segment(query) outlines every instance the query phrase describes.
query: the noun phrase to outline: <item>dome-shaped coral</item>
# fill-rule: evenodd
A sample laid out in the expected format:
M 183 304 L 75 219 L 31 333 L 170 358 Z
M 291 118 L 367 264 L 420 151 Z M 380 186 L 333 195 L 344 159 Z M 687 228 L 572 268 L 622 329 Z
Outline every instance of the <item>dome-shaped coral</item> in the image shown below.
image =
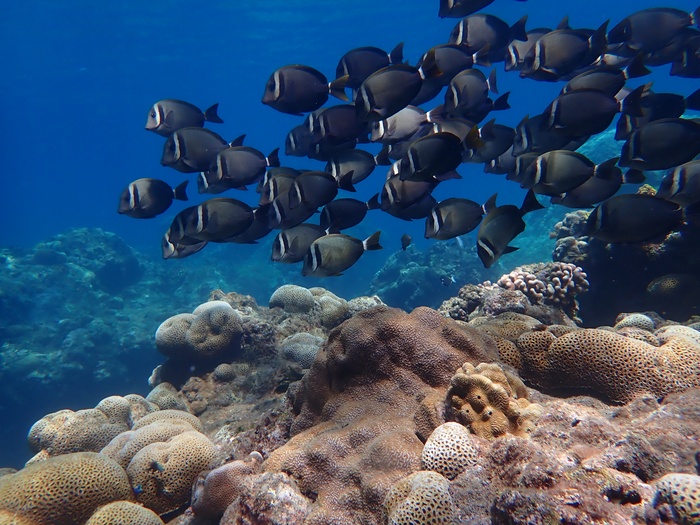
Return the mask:
M 279 307 L 283 308 L 286 313 L 307 313 L 313 309 L 315 304 L 315 299 L 311 292 L 307 289 L 303 287 L 295 285 L 283 285 L 274 292 L 270 298 L 269 303 L 269 308 Z
M 163 525 L 163 522 L 158 515 L 151 510 L 137 504 L 126 501 L 118 501 L 99 508 L 90 518 L 85 525 Z
M 655 323 L 648 315 L 637 313 L 627 315 L 623 314 L 617 318 L 618 320 L 613 328 L 617 331 L 623 328 L 629 327 L 638 328 L 649 332 L 653 332 L 655 328 Z
M 476 464 L 478 459 L 479 449 L 467 429 L 458 423 L 454 422 L 448 422 L 436 428 L 426 441 L 421 458 L 422 469 L 437 472 L 449 480 L 453 480 L 467 468 Z
M 324 339 L 305 332 L 301 332 L 292 335 L 284 339 L 281 344 L 282 353 L 285 358 L 295 361 L 304 369 L 310 368 L 319 350 L 323 345 L 325 341 Z
M 191 351 L 186 358 L 193 361 L 215 359 L 234 354 L 240 350 L 240 343 L 243 332 L 240 316 L 228 303 L 221 301 L 214 301 L 200 305 L 194 312 L 195 317 L 186 333 L 186 341 Z
M 147 415 L 134 424 L 131 430 L 136 431 L 154 422 L 161 421 L 183 420 L 193 426 L 193 428 L 199 432 L 203 431 L 202 425 L 199 419 L 191 413 L 178 410 L 162 410 Z
M 179 397 L 178 392 L 172 384 L 164 382 L 155 386 L 146 398 L 150 402 L 156 405 L 162 410 L 172 410 L 187 411 L 187 407 L 183 400 Z
M 656 508 L 659 504 L 665 503 L 670 505 L 672 509 L 677 522 L 684 525 L 700 525 L 700 476 L 680 473 L 671 473 L 663 476 L 654 483 L 656 487 L 656 493 L 653 504 Z
M 410 475 L 396 483 L 386 497 L 384 505 L 389 525 L 450 525 L 454 519 L 453 501 L 449 491 L 449 482 L 441 475 L 435 472 L 425 471 L 420 471 Z
M 158 328 L 155 335 L 155 342 L 157 350 L 166 357 L 175 358 L 181 358 L 187 355 L 189 351 L 189 345 L 186 338 L 187 332 L 196 317 L 192 314 L 179 314 L 165 320 Z
M 126 473 L 115 461 L 101 454 L 89 452 L 67 454 L 30 465 L 16 473 L 0 478 L 0 520 L 2 515 L 14 515 L 32 525 L 72 525 L 85 522 L 98 507 L 118 500 L 133 500 L 132 488 Z

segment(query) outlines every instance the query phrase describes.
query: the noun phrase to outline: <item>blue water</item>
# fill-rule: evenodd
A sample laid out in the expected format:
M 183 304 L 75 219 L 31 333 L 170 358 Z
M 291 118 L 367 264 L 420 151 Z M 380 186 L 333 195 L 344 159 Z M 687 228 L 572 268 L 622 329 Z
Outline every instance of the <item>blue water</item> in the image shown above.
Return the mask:
M 405 41 L 404 56 L 413 64 L 429 47 L 446 42 L 457 20 L 437 18 L 438 0 L 357 0 L 342 3 L 329 0 L 236 0 L 199 2 L 176 0 L 93 2 L 70 0 L 26 0 L 19 2 L 0 1 L 0 91 L 2 187 L 0 194 L 0 247 L 28 247 L 73 227 L 96 227 L 115 233 L 147 257 L 160 259 L 160 240 L 177 211 L 210 197 L 197 195 L 193 177 L 159 165 L 164 138 L 144 130 L 147 113 L 154 102 L 166 98 L 184 99 L 204 109 L 217 101 L 224 125 L 206 125 L 229 141 L 245 132 L 246 144 L 267 153 L 284 145 L 285 134 L 302 119 L 280 113 L 260 103 L 265 83 L 275 68 L 296 63 L 315 67 L 332 80 L 339 57 L 351 48 L 374 45 L 390 51 L 398 42 Z M 583 2 L 497 0 L 483 12 L 493 13 L 511 24 L 529 13 L 527 28 L 554 27 L 567 14 L 573 27 L 597 27 L 608 18 L 613 25 L 633 11 L 663 4 L 650 0 L 627 1 L 591 0 Z M 423 239 L 424 221 L 408 223 L 374 211 L 361 226 L 349 232 L 363 237 L 381 228 L 384 252 L 368 254 L 333 285 L 309 278 L 307 286 L 327 285 L 347 297 L 364 293 L 374 272 L 399 247 L 401 234 L 408 233 L 422 249 L 431 244 Z M 176 202 L 166 213 L 152 220 L 137 220 L 116 214 L 118 195 L 133 180 L 145 177 L 161 178 L 174 186 L 189 177 L 189 203 Z M 496 66 L 500 93 L 510 92 L 511 110 L 492 114 L 499 123 L 514 126 L 526 115 L 540 114 L 561 89 L 561 85 L 520 79 L 517 73 L 505 73 L 500 62 Z M 455 195 L 482 202 L 498 191 L 500 204 L 520 204 L 525 192 L 502 177 L 484 174 L 482 165 L 466 165 L 459 168 L 465 180 L 445 182 L 433 193 L 438 200 Z M 699 88 L 699 81 L 669 77 L 670 66 L 662 66 L 650 76 L 628 83 L 631 87 L 653 80 L 656 92 L 672 91 L 686 96 Z M 257 247 L 232 245 L 220 247 L 222 265 L 246 265 L 248 256 L 269 250 L 274 232 Z M 358 185 L 356 198 L 367 199 L 380 190 L 387 172 L 380 166 L 370 178 Z M 321 170 L 325 163 L 281 156 L 282 165 Z M 258 194 L 233 190 L 225 194 L 255 205 Z M 692 1 L 678 1 L 668 5 L 689 11 L 697 7 Z M 87 400 L 75 409 L 93 406 L 97 401 Z M 32 422 L 46 413 L 46 409 L 28 417 Z M 203 259 L 194 257 L 185 262 L 191 267 Z M 427 109 L 442 102 L 440 97 L 426 104 Z M 23 425 L 15 434 L 27 432 Z M 164 261 L 171 266 L 182 261 Z M 265 305 L 268 297 L 257 297 Z

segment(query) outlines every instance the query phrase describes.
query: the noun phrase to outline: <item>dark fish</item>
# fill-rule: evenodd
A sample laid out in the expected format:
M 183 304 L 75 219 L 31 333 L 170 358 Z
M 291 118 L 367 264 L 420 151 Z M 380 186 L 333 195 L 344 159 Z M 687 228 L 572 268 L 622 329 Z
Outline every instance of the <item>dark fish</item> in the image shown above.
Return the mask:
M 616 129 L 615 140 L 626 140 L 633 131 L 653 121 L 668 118 L 677 118 L 682 116 L 686 110 L 690 109 L 695 110 L 700 110 L 700 90 L 698 90 L 686 98 L 681 95 L 670 93 L 656 93 L 649 91 L 645 92 L 640 101 L 640 107 L 643 115 L 638 117 L 623 114 L 618 121 Z
M 389 54 L 383 50 L 375 47 L 362 47 L 350 50 L 346 53 L 341 58 L 336 69 L 336 77 L 349 76 L 346 86 L 354 89 L 358 88 L 365 79 L 375 72 L 390 65 L 402 64 L 403 60 L 403 42 L 395 47 Z
M 580 186 L 593 177 L 610 181 L 621 178 L 621 170 L 615 166 L 620 158 L 614 158 L 600 164 L 596 165 L 585 156 L 579 153 L 565 150 L 555 150 L 541 155 L 533 162 L 525 173 L 521 181 L 521 187 L 532 190 L 538 194 L 553 196 L 568 192 Z
M 461 118 L 453 118 L 445 120 L 440 119 L 433 123 L 432 133 L 447 132 L 459 137 L 461 142 L 467 141 L 470 145 L 464 147 L 478 147 L 482 144 L 479 138 L 478 127 L 475 122 Z
M 691 161 L 696 155 L 700 154 L 700 123 L 693 120 L 674 118 L 669 118 L 651 122 L 632 132 L 623 146 L 621 155 L 620 166 L 634 168 L 640 170 L 659 170 L 672 168 Z
M 468 16 L 479 11 L 485 7 L 493 3 L 494 0 L 440 0 L 440 5 L 438 14 L 440 18 L 460 18 Z M 520 1 L 527 1 L 525 0 L 517 0 Z
M 526 32 L 527 37 L 527 41 L 513 40 L 507 47 L 505 59 L 505 71 L 510 71 L 523 69 L 524 60 L 530 50 L 541 37 L 553 31 L 548 28 L 537 28 Z
M 656 308 L 658 304 L 662 305 L 664 310 L 673 310 L 683 305 L 697 305 L 697 297 L 700 292 L 700 280 L 696 274 L 692 273 L 676 273 L 672 274 L 666 274 L 651 281 L 647 287 L 647 292 L 654 302 Z
M 424 181 L 435 179 L 442 180 L 446 176 L 450 178 L 462 178 L 452 172 L 462 163 L 462 142 L 458 136 L 445 132 L 440 132 L 423 137 L 413 142 L 408 150 L 401 159 L 399 167 L 399 176 L 401 180 Z
M 301 124 L 290 130 L 285 139 L 285 154 L 288 156 L 304 157 L 308 155 L 313 145 L 313 139 L 306 124 Z
M 502 175 L 507 174 L 515 170 L 516 166 L 516 158 L 513 154 L 513 145 L 506 152 L 491 160 L 485 163 L 484 172 L 496 175 Z
M 596 68 L 579 74 L 567 83 L 562 90 L 562 93 L 583 89 L 594 89 L 606 92 L 613 97 L 622 89 L 628 79 L 644 76 L 651 72 L 644 66 L 643 55 L 638 55 L 628 67 L 621 69 L 606 67 Z
M 515 130 L 507 126 L 495 124 L 495 119 L 485 124 L 479 131 L 479 135 L 482 143 L 479 147 L 466 151 L 462 157 L 464 162 L 475 163 L 486 163 L 497 158 L 513 146 L 515 134 Z
M 524 153 L 515 157 L 515 164 L 506 175 L 506 179 L 517 183 L 521 182 L 527 170 L 539 156 L 539 153 Z
M 188 127 L 203 127 L 205 121 L 217 123 L 224 123 L 217 115 L 218 103 L 213 105 L 203 113 L 199 108 L 187 102 L 173 99 L 166 99 L 158 102 L 153 105 L 149 113 L 145 129 L 162 136 L 167 137 L 177 130 Z
M 661 182 L 659 189 L 656 194 L 657 197 L 673 202 L 681 206 L 688 206 L 700 202 L 700 161 L 692 161 L 679 166 L 665 176 Z
M 401 246 L 403 251 L 407 251 L 406 250 L 411 243 L 412 239 L 408 234 L 403 234 L 401 238 Z
M 336 199 L 330 202 L 321 210 L 320 221 L 320 226 L 325 230 L 331 228 L 338 231 L 350 228 L 359 224 L 364 218 L 368 210 L 375 209 L 375 204 L 371 209 L 369 202 L 363 202 L 356 199 L 346 198 L 344 199 Z
M 353 185 L 367 178 L 374 170 L 377 164 L 376 158 L 370 153 L 366 151 L 358 149 L 353 149 L 334 153 L 326 165 L 324 171 L 331 174 L 337 181 L 343 179 L 351 172 L 351 182 Z
M 698 14 L 697 10 L 690 14 L 681 10 L 663 7 L 642 10 L 630 15 L 615 26 L 608 34 L 608 42 L 612 44 L 625 42 L 627 46 L 639 53 L 651 53 L 665 46 L 685 28 L 695 24 Z
M 276 70 L 268 80 L 262 100 L 263 103 L 283 113 L 298 115 L 316 110 L 325 104 L 329 94 L 344 101 L 349 101 L 344 92 L 348 77 L 340 77 L 329 83 L 326 77 L 318 71 L 310 67 L 302 65 L 289 65 Z
M 605 49 L 606 43 L 606 32 L 609 21 L 605 21 L 591 36 L 585 32 L 567 29 L 559 29 L 545 35 L 538 39 L 525 57 L 520 73 L 520 77 L 543 81 L 555 81 L 579 68 L 587 66 L 597 59 Z
M 306 122 L 308 126 L 308 131 L 314 145 L 323 141 L 328 144 L 336 146 L 350 141 L 354 141 L 363 134 L 368 134 L 368 123 L 356 120 L 356 109 L 353 103 L 345 105 L 339 105 L 330 107 L 315 115 L 311 114 L 307 117 Z
M 268 157 L 256 149 L 244 146 L 238 146 L 225 149 L 217 155 L 206 177 L 208 183 L 216 185 L 222 185 L 238 189 L 247 189 L 246 186 L 256 183 L 262 178 L 267 167 L 279 167 L 278 148 L 272 151 Z
M 253 210 L 254 219 L 248 228 L 243 232 L 235 236 L 229 238 L 223 241 L 238 244 L 258 244 L 257 241 L 262 238 L 268 235 L 272 230 L 268 225 L 267 214 L 267 207 L 260 207 Z
M 444 275 L 442 276 L 441 277 L 441 283 L 442 285 L 447 287 L 454 283 L 456 283 L 456 279 L 451 275 Z
M 442 75 L 435 77 L 425 79 L 418 94 L 410 103 L 416 106 L 422 104 L 436 97 L 440 92 L 444 86 L 448 85 L 453 78 L 462 71 L 469 69 L 475 64 L 487 67 L 491 65 L 488 58 L 489 52 L 489 45 L 474 53 L 470 53 L 465 47 L 453 44 L 443 44 L 434 47 L 435 60 L 438 68 L 442 71 Z M 417 67 L 421 66 L 423 61 L 428 53 L 425 53 L 419 60 Z
M 166 233 L 162 239 L 161 246 L 163 259 L 183 259 L 198 252 L 204 248 L 208 243 L 207 241 L 198 242 L 198 243 L 190 245 L 175 244 L 170 241 L 168 233 Z
M 246 204 L 238 200 L 230 198 L 215 198 L 202 202 L 189 217 L 185 229 L 185 235 L 201 241 L 218 242 L 226 242 L 225 240 L 240 234 L 247 230 L 253 221 L 254 217 L 252 208 Z
M 188 181 L 183 182 L 174 189 L 169 185 L 161 180 L 149 178 L 143 178 L 130 183 L 120 196 L 118 208 L 118 213 L 139 219 L 152 218 L 164 212 L 171 206 L 173 199 L 187 201 L 186 189 Z
M 520 209 L 512 205 L 500 206 L 494 209 L 483 219 L 477 235 L 477 251 L 480 259 L 486 268 L 490 268 L 502 255 L 516 251 L 519 248 L 508 246 L 512 240 L 525 230 L 523 216 L 528 213 L 543 208 L 536 198 L 534 192 L 529 190 Z
M 553 196 L 549 201 L 553 204 L 557 204 L 572 208 L 586 208 L 591 207 L 615 195 L 618 191 L 623 183 L 637 184 L 641 184 L 645 181 L 645 177 L 642 172 L 635 170 L 629 170 L 624 175 L 616 171 L 611 179 L 605 179 L 597 177 L 592 177 L 587 180 L 581 185 L 568 192 L 557 196 Z
M 317 225 L 305 223 L 282 231 L 278 234 L 273 242 L 271 260 L 275 262 L 286 263 L 292 263 L 301 262 L 304 258 L 311 244 L 317 239 L 326 234 L 325 229 Z
M 445 102 L 443 106 L 443 111 L 448 114 L 459 117 L 474 113 L 482 107 L 488 98 L 488 92 L 491 91 L 497 93 L 495 69 L 493 69 L 488 79 L 480 70 L 472 69 L 468 69 L 455 76 L 449 84 L 445 96 Z
M 272 179 L 277 176 L 282 175 L 287 175 L 293 177 L 299 176 L 302 172 L 310 171 L 312 170 L 299 170 L 289 167 L 276 167 L 270 169 L 266 171 L 262 178 L 259 180 L 255 191 L 258 193 L 262 193 L 264 186 Z
M 216 195 L 232 189 L 232 188 L 226 185 L 220 185 L 214 184 L 209 182 L 208 178 L 209 172 L 200 172 L 197 176 L 197 186 L 199 194 L 211 194 Z
M 153 460 L 148 463 L 148 469 L 160 472 L 163 472 L 164 468 L 158 461 Z
M 268 226 L 273 229 L 289 229 L 302 223 L 308 219 L 316 213 L 317 208 L 309 206 L 304 202 L 292 209 L 289 204 L 290 198 L 290 192 L 288 191 L 277 195 L 268 207 Z
M 683 209 L 677 204 L 646 194 L 626 194 L 613 197 L 599 204 L 589 215 L 583 234 L 594 237 L 607 243 L 632 243 L 648 241 L 667 234 L 685 221 L 696 221 L 700 215 L 700 211 L 696 205 Z
M 394 65 L 383 68 L 369 76 L 360 86 L 355 101 L 358 120 L 367 121 L 383 120 L 397 113 L 402 109 L 409 105 L 419 92 L 424 79 L 442 74 L 435 62 L 435 51 L 430 51 L 419 69 L 408 65 Z
M 700 78 L 700 38 L 694 36 L 683 43 L 680 53 L 676 55 L 671 68 L 670 75 L 685 78 Z
M 614 97 L 602 91 L 587 89 L 572 91 L 558 96 L 543 112 L 542 129 L 555 129 L 570 137 L 580 137 L 600 133 L 608 128 L 617 113 L 622 112 L 637 116 L 642 116 L 639 101 L 647 86 L 640 86 L 628 95 L 620 102 Z
M 657 50 L 650 54 L 645 55 L 645 63 L 649 66 L 655 67 L 671 63 L 675 65 L 678 62 L 683 60 L 683 55 L 685 51 L 689 51 L 692 55 L 697 48 L 697 39 L 700 35 L 700 31 L 691 27 L 686 27 L 680 32 L 665 46 Z M 626 44 L 621 44 L 627 50 L 634 52 L 634 50 L 627 48 Z M 674 74 L 672 69 L 671 74 Z
M 311 159 L 327 162 L 332 158 L 332 156 L 342 151 L 350 150 L 356 148 L 357 141 L 355 140 L 339 144 L 332 144 L 325 139 L 320 142 L 312 145 L 307 156 Z
M 540 114 L 533 117 L 525 116 L 521 122 L 515 127 L 515 136 L 513 144 L 513 152 L 516 157 L 525 153 L 543 153 L 550 151 L 564 149 L 576 149 L 570 147 L 572 142 L 572 138 L 556 129 L 545 129 L 543 122 L 544 116 Z M 576 148 L 580 145 L 576 143 Z
M 408 207 L 401 207 L 399 204 L 384 210 L 389 214 L 399 219 L 406 221 L 426 219 L 432 209 L 437 203 L 436 199 L 430 195 L 427 195 L 420 201 Z
M 301 173 L 280 173 L 270 178 L 261 189 L 261 196 L 259 200 L 259 205 L 261 206 L 272 203 L 276 197 L 290 190 L 294 181 Z
M 339 183 L 331 174 L 324 172 L 315 171 L 305 173 L 295 178 L 289 191 L 289 207 L 292 210 L 303 203 L 306 207 L 315 209 L 325 205 L 333 200 L 337 195 L 339 186 L 342 184 L 347 191 L 355 191 L 351 184 L 352 173 L 347 174 L 343 180 Z
M 460 198 L 450 198 L 442 201 L 435 205 L 426 220 L 425 233 L 425 239 L 448 240 L 470 232 L 477 228 L 483 217 L 495 208 L 496 196 L 495 193 L 483 206 L 471 200 Z
M 356 263 L 365 251 L 383 249 L 379 242 L 380 230 L 363 241 L 344 234 L 334 234 L 326 235 L 314 241 L 310 246 L 305 256 L 302 275 L 319 277 L 338 276 L 344 271 Z
M 511 106 L 508 103 L 509 91 L 494 101 L 490 98 L 487 98 L 484 104 L 474 112 L 463 115 L 463 117 L 476 123 L 478 123 L 485 119 L 490 113 L 492 111 L 496 111 L 510 109 Z
M 514 40 L 527 41 L 525 26 L 527 19 L 527 15 L 518 20 L 512 27 L 498 17 L 486 14 L 474 14 L 463 19 L 453 28 L 448 43 L 465 46 L 470 53 L 475 53 L 488 45 L 490 63 L 504 61 L 507 46 Z
M 412 139 L 425 126 L 429 125 L 431 121 L 431 112 L 427 113 L 422 109 L 415 106 L 409 105 L 387 119 L 376 121 L 372 123 L 370 141 L 385 144 L 394 144 Z
M 191 217 L 197 213 L 197 206 L 193 206 L 185 209 L 178 213 L 174 218 L 166 234 L 166 237 L 171 244 L 178 246 L 185 246 L 198 244 L 202 242 L 201 240 L 191 237 L 186 234 L 187 225 Z
M 190 127 L 178 130 L 168 137 L 164 145 L 161 165 L 171 167 L 181 172 L 188 173 L 207 171 L 219 152 L 231 146 L 217 134 L 205 128 Z M 231 145 L 237 145 L 235 140 Z
M 381 193 L 381 209 L 384 211 L 405 209 L 416 204 L 432 193 L 438 183 L 437 181 L 403 181 L 398 177 L 394 177 L 386 181 Z

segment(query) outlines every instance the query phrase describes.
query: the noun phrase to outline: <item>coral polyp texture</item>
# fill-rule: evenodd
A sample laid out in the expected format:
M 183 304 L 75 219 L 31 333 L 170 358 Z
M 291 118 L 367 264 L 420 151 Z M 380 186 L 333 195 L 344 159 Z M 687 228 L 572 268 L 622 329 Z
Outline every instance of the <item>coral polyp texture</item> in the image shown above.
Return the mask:
M 681 473 L 671 473 L 663 476 L 655 482 L 656 492 L 653 504 L 655 508 L 663 504 L 667 504 L 671 507 L 675 520 L 679 523 L 685 525 L 696 525 L 700 524 L 700 476 Z
M 315 300 L 313 294 L 307 289 L 303 287 L 295 285 L 283 285 L 274 292 L 270 298 L 269 303 L 269 308 L 281 307 L 286 313 L 308 313 L 315 307 Z
M 427 471 L 419 471 L 408 476 L 395 484 L 384 501 L 384 505 L 389 525 L 451 525 L 454 521 L 454 504 L 449 490 L 450 484 L 443 476 L 435 472 Z
M 132 501 L 134 497 L 131 485 L 126 473 L 115 461 L 98 453 L 82 452 L 62 455 L 32 464 L 17 472 L 0 478 L 0 523 L 7 524 L 18 523 L 36 525 L 72 525 L 76 523 L 84 523 L 100 506 L 119 500 Z
M 175 420 L 180 420 L 189 423 L 193 428 L 199 432 L 203 431 L 202 425 L 199 419 L 194 415 L 184 411 L 176 410 L 161 410 L 145 416 L 132 426 L 132 430 L 136 431 L 154 422 L 159 422 L 163 421 L 168 422 Z
M 133 486 L 137 502 L 154 511 L 159 515 L 177 509 L 189 500 L 193 482 L 201 472 L 210 468 L 215 454 L 215 447 L 208 437 L 196 431 L 189 431 L 177 435 L 164 442 L 151 443 L 138 451 L 131 460 L 126 470 Z
M 475 440 L 464 426 L 455 422 L 447 422 L 435 429 L 428 438 L 422 451 L 421 464 L 422 469 L 437 472 L 449 480 L 453 480 L 467 468 L 478 464 L 479 447 Z
M 235 357 L 240 350 L 241 340 L 243 333 L 240 315 L 225 301 L 210 301 L 197 307 L 192 314 L 179 314 L 168 319 L 161 324 L 156 332 L 156 347 L 165 356 L 176 360 L 188 362 L 196 362 L 218 360 L 228 357 Z
M 282 353 L 285 358 L 292 360 L 299 364 L 303 368 L 310 368 L 319 350 L 325 342 L 324 338 L 318 337 L 305 332 L 301 332 L 288 337 L 283 340 L 281 344 Z
M 522 334 L 517 341 L 521 362 L 520 372 L 533 383 L 546 388 L 577 387 L 590 388 L 605 395 L 613 401 L 624 403 L 631 401 L 635 396 L 646 394 L 658 397 L 700 386 L 700 346 L 685 337 L 679 336 L 670 337 L 663 345 L 657 347 L 636 339 L 626 337 L 606 330 L 586 329 L 573 331 L 556 338 L 551 332 L 540 331 Z
M 87 521 L 85 525 L 163 525 L 163 522 L 155 512 L 140 505 L 127 501 L 118 501 L 99 508 Z
M 454 375 L 447 393 L 448 417 L 453 418 L 479 437 L 486 439 L 493 439 L 508 433 L 525 438 L 534 430 L 537 418 L 541 415 L 541 406 L 529 402 L 527 390 L 522 381 L 512 374 L 504 371 L 496 364 L 481 363 L 476 367 L 470 363 L 465 363 Z
M 419 469 L 423 445 L 417 435 L 427 436 L 444 421 L 441 414 L 445 392 L 456 369 L 466 361 L 479 362 L 498 359 L 497 350 L 491 338 L 471 327 L 459 325 L 428 308 L 418 308 L 409 314 L 397 309 L 379 306 L 359 313 L 332 331 L 323 352 L 319 353 L 309 371 L 290 394 L 297 415 L 291 427 L 292 439 L 272 453 L 262 466 L 265 472 L 286 472 L 298 482 L 301 492 L 318 494 L 306 523 L 334 523 L 331 518 L 350 523 L 380 523 L 379 505 L 395 482 Z

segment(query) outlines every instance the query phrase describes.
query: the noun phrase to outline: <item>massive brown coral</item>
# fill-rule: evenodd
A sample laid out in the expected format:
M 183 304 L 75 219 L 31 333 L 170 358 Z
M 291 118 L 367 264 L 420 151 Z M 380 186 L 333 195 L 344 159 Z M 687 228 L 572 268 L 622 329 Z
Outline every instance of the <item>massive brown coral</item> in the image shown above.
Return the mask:
M 700 386 L 700 346 L 683 336 L 672 336 L 661 346 L 657 347 L 636 339 L 625 337 L 609 331 L 596 329 L 571 331 L 557 338 L 550 332 L 541 331 L 522 334 L 517 342 L 522 365 L 520 370 L 526 379 L 546 388 L 575 387 L 590 388 L 607 396 L 613 401 L 626 403 L 641 394 L 650 394 L 656 397 L 662 397 L 670 393 L 683 391 L 695 386 Z
M 336 522 L 377 524 L 381 519 L 380 507 L 392 484 L 420 468 L 422 444 L 417 435 L 427 437 L 436 426 L 444 422 L 440 411 L 449 382 L 455 370 L 465 362 L 498 361 L 497 349 L 491 338 L 475 329 L 444 318 L 430 308 L 419 308 L 408 314 L 400 310 L 380 306 L 359 313 L 331 332 L 327 345 L 320 352 L 303 382 L 292 396 L 298 414 L 292 426 L 293 439 L 272 453 L 263 466 L 265 471 L 283 471 L 296 479 L 303 494 L 316 494 L 314 507 L 307 523 L 327 524 Z

